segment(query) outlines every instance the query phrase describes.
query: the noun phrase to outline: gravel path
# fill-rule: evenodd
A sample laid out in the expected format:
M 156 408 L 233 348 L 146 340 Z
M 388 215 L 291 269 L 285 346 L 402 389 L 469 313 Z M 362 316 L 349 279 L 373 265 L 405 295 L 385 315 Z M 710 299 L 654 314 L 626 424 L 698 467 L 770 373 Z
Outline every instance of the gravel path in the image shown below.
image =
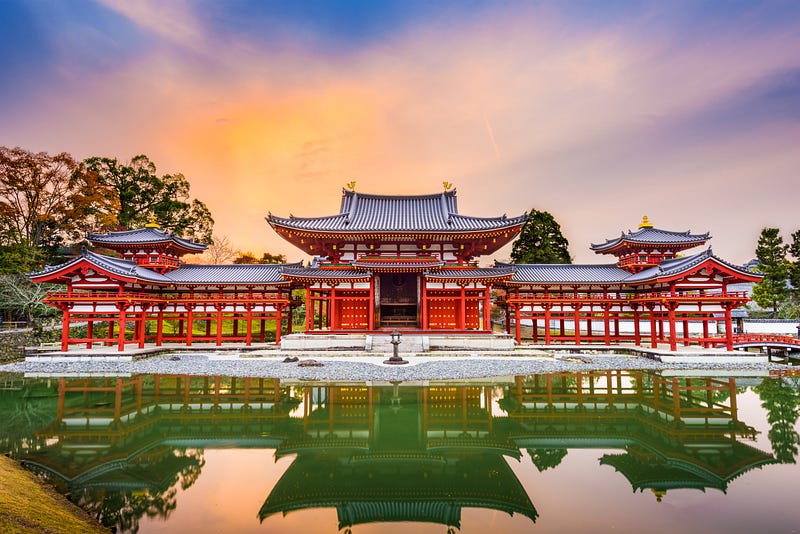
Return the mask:
M 382 363 L 386 356 L 328 356 L 321 354 L 300 358 L 301 362 L 283 363 L 284 356 L 249 356 L 184 353 L 180 354 L 168 354 L 127 362 L 19 362 L 0 366 L 0 372 L 21 373 L 32 376 L 40 375 L 77 376 L 133 374 L 173 374 L 263 377 L 319 381 L 394 381 L 449 380 L 571 371 L 647 369 L 656 370 L 673 370 L 712 376 L 718 374 L 766 375 L 772 371 L 785 371 L 798 368 L 773 363 L 760 365 L 726 364 L 666 364 L 642 357 L 617 355 L 533 356 L 507 357 L 478 355 L 406 356 L 410 365 L 386 365 Z M 313 358 L 322 366 L 300 366 L 302 362 Z

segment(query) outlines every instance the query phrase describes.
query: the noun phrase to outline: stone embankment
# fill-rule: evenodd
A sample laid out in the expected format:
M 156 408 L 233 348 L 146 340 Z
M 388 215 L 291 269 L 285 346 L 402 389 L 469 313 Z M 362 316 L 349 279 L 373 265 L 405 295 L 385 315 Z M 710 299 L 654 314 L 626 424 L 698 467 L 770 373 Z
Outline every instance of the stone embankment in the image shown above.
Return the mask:
M 60 330 L 47 329 L 43 330 L 26 329 L 22 330 L 14 330 L 4 331 L 0 330 L 0 363 L 12 362 L 24 358 L 25 354 L 25 347 L 37 346 L 43 343 L 52 343 L 60 340 Z

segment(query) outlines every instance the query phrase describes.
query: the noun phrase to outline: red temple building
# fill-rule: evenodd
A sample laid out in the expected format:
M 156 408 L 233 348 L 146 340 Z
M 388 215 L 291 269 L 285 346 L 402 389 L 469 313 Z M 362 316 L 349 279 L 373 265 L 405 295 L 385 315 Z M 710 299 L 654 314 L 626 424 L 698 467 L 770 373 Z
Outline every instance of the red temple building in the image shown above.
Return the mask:
M 517 236 L 528 217 L 477 217 L 458 214 L 455 190 L 430 195 L 396 196 L 366 194 L 344 189 L 339 213 L 323 217 L 267 216 L 268 223 L 282 237 L 315 258 L 312 265 L 197 265 L 183 263 L 182 255 L 200 252 L 206 247 L 149 225 L 142 229 L 87 236 L 94 246 L 112 250 L 118 257 L 85 250 L 77 258 L 30 275 L 33 281 L 64 284 L 67 290 L 48 294 L 45 301 L 63 311 L 61 351 L 73 346 L 115 345 L 122 351 L 126 345 L 214 343 L 237 342 L 249 345 L 292 332 L 291 311 L 303 302 L 292 298 L 292 290 L 305 290 L 305 333 L 370 333 L 398 329 L 411 333 L 492 336 L 490 312 L 494 304 L 506 309 L 507 332 L 523 343 L 523 327 L 530 329 L 532 343 L 602 343 L 667 344 L 675 351 L 678 344 L 733 347 L 731 311 L 747 302 L 746 294 L 727 290 L 731 284 L 760 281 L 761 276 L 717 258 L 709 249 L 693 255 L 679 256 L 684 250 L 704 244 L 710 235 L 658 230 L 645 219 L 639 229 L 591 247 L 598 253 L 615 255 L 617 263 L 585 265 L 536 265 L 495 263 L 492 268 L 478 267 L 477 258 L 494 253 Z M 70 324 L 87 324 L 85 334 L 70 334 Z M 719 323 L 724 323 L 724 338 L 716 332 Z M 631 332 L 619 326 L 632 323 Z M 689 324 L 700 324 L 699 334 Z
M 479 256 L 492 254 L 516 237 L 526 220 L 526 216 L 485 218 L 464 216 L 458 213 L 455 191 L 416 196 L 388 196 L 365 194 L 344 190 L 339 214 L 324 217 L 306 218 L 269 216 L 268 221 L 278 234 L 307 253 L 323 257 L 307 269 L 285 269 L 283 276 L 306 289 L 306 309 L 315 311 L 307 314 L 306 331 L 370 331 L 383 328 L 402 328 L 426 331 L 490 332 L 491 288 L 512 277 L 509 268 L 480 269 L 474 260 Z

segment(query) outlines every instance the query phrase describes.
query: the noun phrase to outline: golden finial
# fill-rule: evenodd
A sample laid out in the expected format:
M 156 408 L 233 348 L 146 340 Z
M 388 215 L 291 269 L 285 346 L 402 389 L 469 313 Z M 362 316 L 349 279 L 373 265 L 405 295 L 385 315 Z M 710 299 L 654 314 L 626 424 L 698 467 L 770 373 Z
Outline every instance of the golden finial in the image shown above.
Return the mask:
M 666 494 L 667 492 L 664 490 L 660 490 L 652 489 L 651 487 L 651 491 L 655 496 L 658 503 L 662 502 L 663 498 Z
M 350 190 L 351 191 L 355 191 L 356 181 L 354 180 L 347 183 L 346 184 L 346 188 Z
M 145 227 L 150 228 L 161 229 L 160 225 L 156 222 L 156 218 L 155 215 L 151 215 L 149 222 L 145 224 Z
M 639 229 L 646 228 L 651 228 L 654 226 L 653 225 L 649 220 L 647 215 L 643 215 L 642 220 L 638 227 Z
M 447 181 L 443 181 L 442 184 L 443 182 L 444 191 L 448 191 L 452 188 L 453 184 Z

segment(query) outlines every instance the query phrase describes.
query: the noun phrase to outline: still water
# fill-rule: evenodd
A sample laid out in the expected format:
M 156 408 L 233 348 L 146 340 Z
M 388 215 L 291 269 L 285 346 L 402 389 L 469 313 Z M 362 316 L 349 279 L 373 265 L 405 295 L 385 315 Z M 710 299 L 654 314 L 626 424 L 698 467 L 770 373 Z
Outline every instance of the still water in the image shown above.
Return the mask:
M 318 384 L 274 379 L 162 375 L 80 378 L 28 378 L 0 374 L 0 448 L 49 480 L 92 515 L 121 532 L 285 532 L 609 532 L 797 532 L 800 528 L 800 476 L 799 451 L 800 378 L 689 378 L 639 371 L 606 371 L 523 376 L 468 382 Z

